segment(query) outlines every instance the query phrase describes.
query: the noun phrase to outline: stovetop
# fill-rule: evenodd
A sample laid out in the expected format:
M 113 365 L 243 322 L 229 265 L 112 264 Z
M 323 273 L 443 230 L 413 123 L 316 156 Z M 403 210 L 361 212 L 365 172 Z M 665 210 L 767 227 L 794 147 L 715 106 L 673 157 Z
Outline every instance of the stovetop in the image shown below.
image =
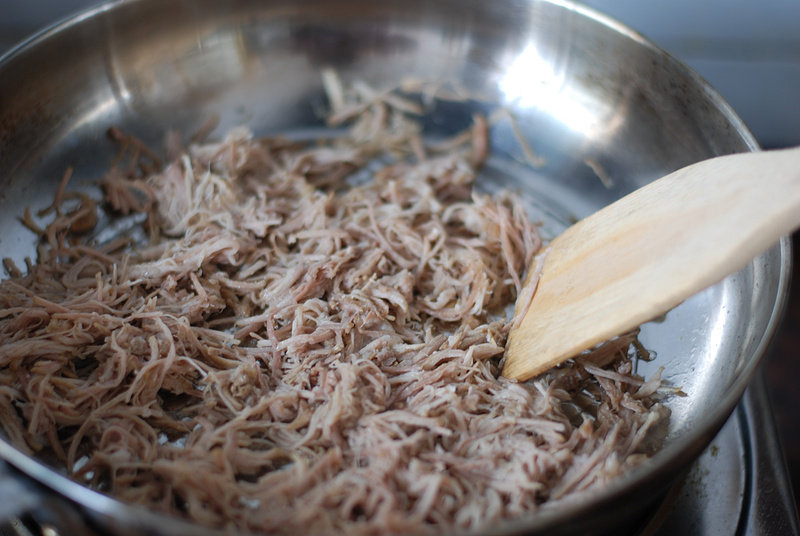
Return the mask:
M 653 531 L 643 533 L 661 536 L 682 534 L 703 536 L 718 535 L 767 536 L 800 534 L 797 512 L 767 393 L 767 386 L 762 369 L 757 375 L 732 415 L 717 436 L 694 464 L 682 481 L 671 490 L 652 521 Z

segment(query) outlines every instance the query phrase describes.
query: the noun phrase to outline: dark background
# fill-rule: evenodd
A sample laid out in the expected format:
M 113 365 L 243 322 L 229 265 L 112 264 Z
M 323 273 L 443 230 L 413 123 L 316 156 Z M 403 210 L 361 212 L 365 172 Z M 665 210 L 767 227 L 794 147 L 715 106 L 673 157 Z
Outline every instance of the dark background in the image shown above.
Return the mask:
M 586 4 L 608 14 L 643 34 L 661 47 L 690 65 L 716 88 L 744 120 L 764 148 L 773 148 L 800 145 L 800 0 L 585 0 Z M 794 489 L 800 490 L 800 421 L 797 415 L 800 397 L 800 261 L 794 269 L 792 290 L 784 321 L 764 364 L 773 405 Z M 0 0 L 0 53 L 39 29 L 73 12 L 98 3 L 94 0 Z M 800 251 L 800 233 L 793 236 L 795 251 Z

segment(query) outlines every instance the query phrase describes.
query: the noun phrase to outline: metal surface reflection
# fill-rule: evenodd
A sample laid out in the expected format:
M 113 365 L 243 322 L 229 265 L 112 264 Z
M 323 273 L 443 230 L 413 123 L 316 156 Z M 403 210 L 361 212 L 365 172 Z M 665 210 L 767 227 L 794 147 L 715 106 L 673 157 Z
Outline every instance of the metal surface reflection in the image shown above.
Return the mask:
M 596 136 L 597 129 L 607 118 L 607 104 L 591 99 L 589 94 L 567 84 L 566 76 L 554 63 L 545 59 L 534 44 L 528 44 L 512 62 L 499 82 L 500 89 L 505 99 L 514 107 L 544 109 L 551 117 L 569 129 L 589 138 Z

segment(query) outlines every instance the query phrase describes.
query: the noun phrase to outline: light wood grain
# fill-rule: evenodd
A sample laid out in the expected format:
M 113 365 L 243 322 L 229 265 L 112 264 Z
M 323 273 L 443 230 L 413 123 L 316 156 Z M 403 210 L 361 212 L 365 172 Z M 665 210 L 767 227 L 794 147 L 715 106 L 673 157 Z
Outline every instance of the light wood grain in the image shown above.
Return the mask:
M 526 311 L 516 310 L 524 317 L 508 338 L 503 376 L 525 381 L 585 350 L 665 313 L 692 295 L 735 272 L 800 225 L 800 147 L 786 150 L 738 154 L 707 160 L 682 169 L 645 186 L 570 227 L 546 247 L 539 283 Z

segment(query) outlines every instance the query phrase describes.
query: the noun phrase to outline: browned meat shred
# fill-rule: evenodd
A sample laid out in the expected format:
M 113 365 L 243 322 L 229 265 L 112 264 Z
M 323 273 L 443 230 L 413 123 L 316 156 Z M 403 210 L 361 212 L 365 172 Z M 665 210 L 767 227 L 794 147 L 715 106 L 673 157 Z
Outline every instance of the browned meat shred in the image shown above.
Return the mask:
M 170 148 L 176 158 L 152 173 L 157 157 L 118 129 L 111 134 L 131 152 L 148 157 L 145 167 L 120 163 L 103 180 L 106 210 L 114 214 L 145 213 L 149 243 L 131 246 L 123 239 L 97 245 L 86 232 L 95 208 L 90 199 L 59 190 L 54 221 L 37 229 L 28 213 L 28 226 L 43 237 L 38 259 L 22 271 L 9 262 L 9 277 L 0 283 L 0 423 L 11 443 L 30 454 L 51 452 L 75 480 L 120 499 L 183 516 L 209 526 L 278 534 L 371 534 L 440 532 L 449 529 L 476 530 L 527 514 L 577 491 L 599 488 L 644 459 L 669 412 L 658 402 L 659 376 L 647 382 L 633 374 L 628 350 L 634 334 L 525 384 L 500 378 L 503 350 L 511 320 L 506 314 L 542 241 L 515 194 L 481 194 L 471 187 L 488 152 L 487 123 L 482 117 L 443 153 L 423 144 L 419 127 L 407 114 L 418 111 L 406 96 L 359 87 L 334 103 L 332 122 L 354 120 L 345 136 L 309 145 L 277 138 L 257 139 L 242 127 L 220 141 Z

